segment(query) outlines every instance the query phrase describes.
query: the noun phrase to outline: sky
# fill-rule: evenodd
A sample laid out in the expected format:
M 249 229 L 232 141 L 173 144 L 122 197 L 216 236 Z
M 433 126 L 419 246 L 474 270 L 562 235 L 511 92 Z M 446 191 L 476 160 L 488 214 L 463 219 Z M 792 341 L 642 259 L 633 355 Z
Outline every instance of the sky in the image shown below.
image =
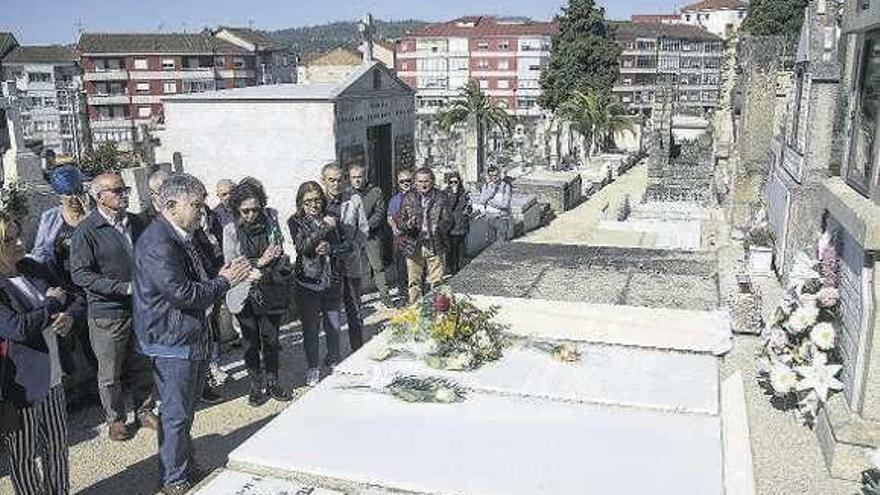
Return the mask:
M 248 26 L 269 30 L 319 24 L 335 21 L 360 19 L 367 11 L 382 20 L 418 19 L 428 21 L 443 21 L 466 15 L 486 14 L 527 16 L 539 20 L 547 20 L 557 13 L 566 0 L 260 0 L 0 0 L 0 31 L 12 31 L 21 44 L 66 44 L 74 42 L 80 29 L 91 32 L 195 32 L 209 25 Z M 611 19 L 625 19 L 634 13 L 662 13 L 671 12 L 687 3 L 679 0 L 598 0 Z

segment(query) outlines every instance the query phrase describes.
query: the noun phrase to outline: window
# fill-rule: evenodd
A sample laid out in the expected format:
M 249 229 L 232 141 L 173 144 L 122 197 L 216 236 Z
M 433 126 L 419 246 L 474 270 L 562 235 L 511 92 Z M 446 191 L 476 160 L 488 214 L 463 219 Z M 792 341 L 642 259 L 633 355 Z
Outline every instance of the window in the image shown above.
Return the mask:
M 43 72 L 28 72 L 28 81 L 31 83 L 48 83 L 52 82 L 52 74 Z
M 134 69 L 137 70 L 147 70 L 148 66 L 147 59 L 143 58 L 138 58 L 134 59 Z
M 478 59 L 477 64 L 478 69 L 485 70 L 489 69 L 490 68 L 490 64 L 488 60 L 486 59 Z
M 691 20 L 691 16 L 690 14 L 686 14 L 685 16 L 685 20 L 686 22 L 690 22 Z
M 867 195 L 876 166 L 878 151 L 878 131 L 880 131 L 880 93 L 877 89 L 880 85 L 880 30 L 874 30 L 864 35 L 858 60 L 856 93 L 853 98 L 854 106 L 854 114 L 851 118 L 850 133 L 849 165 L 847 172 L 847 180 L 854 188 Z
M 484 79 L 480 79 L 482 80 L 479 80 L 479 87 L 482 89 L 488 89 L 489 87 L 489 81 Z
M 176 81 L 164 81 L 163 84 L 163 93 L 168 94 L 172 94 L 177 92 L 177 86 Z
M 399 70 L 402 71 L 408 71 L 410 70 L 410 66 L 408 61 L 401 61 L 400 64 Z
M 182 93 L 198 93 L 208 91 L 215 91 L 215 80 L 194 80 L 192 81 L 182 81 Z
M 140 82 L 136 83 L 136 91 L 139 93 L 149 93 L 150 91 L 150 83 L 148 82 Z
M 45 97 L 43 100 L 43 106 L 45 107 L 52 108 L 56 107 L 56 99 L 51 97 Z
M 477 44 L 477 49 L 481 51 L 487 51 L 489 48 L 489 42 L 487 41 L 479 41 Z
M 70 94 L 66 91 L 59 91 L 57 94 L 58 99 L 57 104 L 57 109 L 63 111 L 71 109 L 71 98 Z
M 504 79 L 497 81 L 497 88 L 500 89 L 509 89 L 509 81 Z
M 214 66 L 218 68 L 224 68 L 226 65 L 225 57 L 221 56 L 216 56 L 214 59 Z
M 152 114 L 150 106 L 139 106 L 138 109 L 138 117 L 143 118 L 149 118 Z
M 174 59 L 172 58 L 164 58 L 166 59 L 162 59 L 162 69 L 165 70 L 174 70 L 176 65 Z
M 535 107 L 537 104 L 537 100 L 534 98 L 517 98 L 517 108 L 528 109 Z
M 449 68 L 448 66 L 449 71 L 468 71 L 468 59 L 464 58 L 450 58 L 449 61 Z
M 498 64 L 497 69 L 500 70 L 510 70 L 510 61 L 507 59 L 499 59 L 497 63 Z
M 507 41 L 500 41 L 497 46 L 499 51 L 508 51 L 510 48 L 510 43 Z
M 245 61 L 244 57 L 239 56 L 235 56 L 233 60 L 233 65 L 235 69 L 244 69 L 245 67 Z
M 540 85 L 539 80 L 535 79 L 518 79 L 517 83 L 517 87 L 521 89 L 540 89 Z

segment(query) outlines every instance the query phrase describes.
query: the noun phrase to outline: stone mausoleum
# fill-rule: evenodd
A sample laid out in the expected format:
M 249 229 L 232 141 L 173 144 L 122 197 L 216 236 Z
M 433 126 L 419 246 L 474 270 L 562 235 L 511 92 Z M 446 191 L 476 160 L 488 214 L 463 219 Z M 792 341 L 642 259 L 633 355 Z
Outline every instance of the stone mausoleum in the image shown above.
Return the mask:
M 414 152 L 414 93 L 380 62 L 368 62 L 339 83 L 270 85 L 175 96 L 164 100 L 166 128 L 160 135 L 161 145 L 157 152 L 157 162 L 182 161 L 184 170 L 197 176 L 210 187 L 221 178 L 239 179 L 246 176 L 256 177 L 266 185 L 270 205 L 278 210 L 282 219 L 293 213 L 296 190 L 303 181 L 319 179 L 320 167 L 333 160 L 345 167 L 358 163 L 366 166 L 371 182 L 380 186 L 387 195 L 392 191 L 394 175 L 398 169 L 412 167 Z

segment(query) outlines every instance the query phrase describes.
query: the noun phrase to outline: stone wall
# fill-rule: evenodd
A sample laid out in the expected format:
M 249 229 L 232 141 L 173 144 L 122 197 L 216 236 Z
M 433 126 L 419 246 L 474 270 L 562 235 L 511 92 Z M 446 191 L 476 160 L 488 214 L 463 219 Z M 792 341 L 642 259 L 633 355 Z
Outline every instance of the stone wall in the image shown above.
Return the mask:
M 648 170 L 648 185 L 645 197 L 646 201 L 685 201 L 708 205 L 715 200 L 714 192 L 715 174 L 712 133 L 707 133 L 695 140 L 683 140 L 673 144 L 671 156 L 667 159 L 650 159 Z

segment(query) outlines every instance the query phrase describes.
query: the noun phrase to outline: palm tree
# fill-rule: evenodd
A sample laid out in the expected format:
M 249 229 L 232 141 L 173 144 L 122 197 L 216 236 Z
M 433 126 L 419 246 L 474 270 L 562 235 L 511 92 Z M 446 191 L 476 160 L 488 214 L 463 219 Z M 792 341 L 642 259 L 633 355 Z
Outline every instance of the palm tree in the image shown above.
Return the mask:
M 439 114 L 439 125 L 448 132 L 453 126 L 463 123 L 473 123 L 477 139 L 477 177 L 481 177 L 484 168 L 486 131 L 494 127 L 498 127 L 506 134 L 510 125 L 511 119 L 506 110 L 500 106 L 497 101 L 492 101 L 486 93 L 482 91 L 475 80 L 471 80 L 460 91 L 458 97 L 442 108 Z
M 636 121 L 632 116 L 628 115 L 622 105 L 614 101 L 609 95 L 605 95 L 599 99 L 594 124 L 594 131 L 595 141 L 600 151 L 605 152 L 611 151 L 616 148 L 615 139 L 615 135 L 625 132 L 635 136 L 634 128 L 636 125 Z
M 600 103 L 598 97 L 592 92 L 586 93 L 576 90 L 557 108 L 558 117 L 569 124 L 569 129 L 578 133 L 581 137 L 582 142 L 580 155 L 582 159 L 589 155 L 592 147 L 597 117 L 599 111 L 598 107 Z

